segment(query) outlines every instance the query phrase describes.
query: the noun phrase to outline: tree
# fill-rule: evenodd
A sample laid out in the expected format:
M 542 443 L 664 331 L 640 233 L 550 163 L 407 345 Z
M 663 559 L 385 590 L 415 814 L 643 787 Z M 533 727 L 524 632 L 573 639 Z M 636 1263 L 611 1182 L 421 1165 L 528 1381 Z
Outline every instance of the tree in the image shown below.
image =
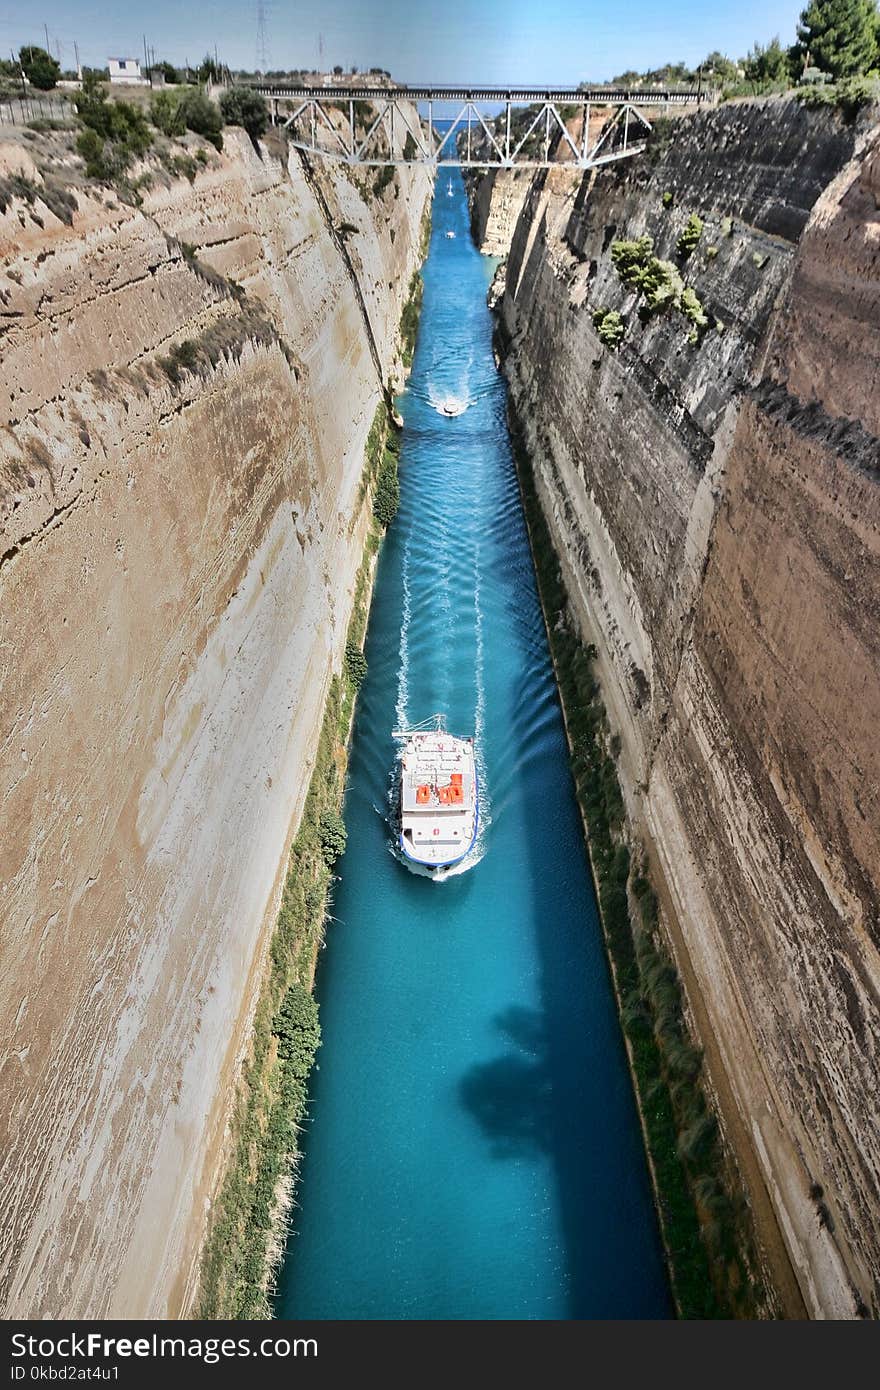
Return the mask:
M 234 87 L 223 93 L 220 99 L 220 109 L 225 123 L 231 125 L 240 125 L 245 129 L 255 144 L 266 131 L 269 115 L 267 104 L 263 97 L 249 87 Z
M 191 88 L 182 95 L 181 106 L 187 128 L 207 139 L 218 151 L 222 149 L 222 130 L 223 120 L 219 107 L 207 97 L 204 92 L 196 88 Z
M 703 78 L 710 81 L 714 79 L 723 84 L 735 82 L 740 74 L 737 64 L 725 55 L 716 50 L 708 54 L 701 65 Z
M 328 807 L 322 813 L 318 828 L 318 836 L 323 857 L 328 867 L 332 866 L 345 850 L 347 841 L 347 832 L 340 812 L 333 807 Z
M 835 80 L 868 72 L 876 60 L 878 15 L 875 0 L 812 0 L 801 15 L 798 31 L 799 40 L 809 52 L 813 65 L 829 73 Z
M 757 87 L 763 87 L 771 84 L 787 82 L 789 73 L 789 60 L 787 50 L 782 49 L 778 35 L 766 47 L 756 43 L 746 58 L 744 65 L 746 79 Z
M 181 74 L 179 70 L 167 61 L 163 60 L 154 64 L 153 69 L 154 73 L 161 73 L 164 77 L 166 82 L 172 84 L 179 84 L 181 81 Z
M 36 46 L 25 46 L 20 49 L 19 60 L 24 73 L 31 85 L 39 90 L 48 91 L 55 87 L 60 71 L 60 64 L 45 50 Z
M 198 80 L 203 83 L 209 82 L 218 82 L 222 80 L 222 75 L 220 66 L 210 54 L 206 54 L 201 63 L 198 70 Z
M 335 65 L 333 68 L 333 74 L 337 76 L 342 76 L 344 71 L 342 65 Z

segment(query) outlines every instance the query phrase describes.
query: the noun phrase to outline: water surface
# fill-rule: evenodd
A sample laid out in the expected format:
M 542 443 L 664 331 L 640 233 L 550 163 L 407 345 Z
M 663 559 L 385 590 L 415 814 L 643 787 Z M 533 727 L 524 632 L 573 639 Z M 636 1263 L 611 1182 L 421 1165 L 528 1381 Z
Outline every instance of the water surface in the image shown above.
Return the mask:
M 505 387 L 494 366 L 485 294 L 493 267 L 472 246 L 460 173 L 439 177 L 415 368 L 402 407 L 401 509 L 381 555 L 366 650 L 370 670 L 358 703 L 346 804 L 348 839 L 317 977 L 324 1045 L 318 1054 L 298 1199 L 278 1300 L 280 1317 L 377 1319 L 666 1317 L 670 1306 L 644 1158 L 582 838 L 505 421 Z M 393 726 L 444 711 L 452 732 L 477 735 L 486 810 L 475 864 L 439 882 L 416 876 L 393 857 L 388 819 Z M 435 407 L 449 395 L 469 403 L 463 414 L 447 419 Z

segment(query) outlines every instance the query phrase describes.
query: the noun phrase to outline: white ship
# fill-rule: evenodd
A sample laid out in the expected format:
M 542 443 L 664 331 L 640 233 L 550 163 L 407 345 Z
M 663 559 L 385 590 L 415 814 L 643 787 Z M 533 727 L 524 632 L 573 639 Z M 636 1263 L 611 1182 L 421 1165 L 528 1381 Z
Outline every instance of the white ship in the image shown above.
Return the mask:
M 473 738 L 459 738 L 447 732 L 443 715 L 436 715 L 420 727 L 394 731 L 393 737 L 403 742 L 400 764 L 399 847 L 407 859 L 431 869 L 445 868 L 463 859 L 475 846 L 479 822 L 479 792 Z
M 448 229 L 445 234 L 447 239 L 455 239 L 455 231 L 451 229 Z
M 450 179 L 447 188 L 447 197 L 453 197 L 454 193 L 453 186 L 451 178 Z

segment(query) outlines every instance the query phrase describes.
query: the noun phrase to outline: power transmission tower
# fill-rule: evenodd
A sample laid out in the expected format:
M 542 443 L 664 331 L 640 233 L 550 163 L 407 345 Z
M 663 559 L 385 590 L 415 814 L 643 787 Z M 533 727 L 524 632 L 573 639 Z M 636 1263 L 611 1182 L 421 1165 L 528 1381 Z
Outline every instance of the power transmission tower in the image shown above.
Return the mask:
M 257 0 L 256 13 L 256 69 L 265 74 L 269 66 L 267 20 L 268 7 L 265 0 Z

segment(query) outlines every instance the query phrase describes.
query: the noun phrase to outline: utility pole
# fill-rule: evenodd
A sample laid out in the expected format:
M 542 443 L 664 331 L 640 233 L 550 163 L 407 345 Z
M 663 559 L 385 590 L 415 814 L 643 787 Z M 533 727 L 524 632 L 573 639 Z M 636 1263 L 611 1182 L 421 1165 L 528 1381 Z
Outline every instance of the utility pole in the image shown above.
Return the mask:
M 49 41 L 49 37 L 48 28 L 46 23 L 44 23 L 45 45 L 45 49 L 47 53 L 51 56 L 51 51 Z
M 152 72 L 149 63 L 145 33 L 143 36 L 143 45 L 145 65 L 146 73 L 152 90 Z
M 80 82 L 82 81 L 82 70 L 79 57 L 78 49 L 78 45 L 76 41 L 74 41 L 75 60 L 76 64 L 77 77 Z

